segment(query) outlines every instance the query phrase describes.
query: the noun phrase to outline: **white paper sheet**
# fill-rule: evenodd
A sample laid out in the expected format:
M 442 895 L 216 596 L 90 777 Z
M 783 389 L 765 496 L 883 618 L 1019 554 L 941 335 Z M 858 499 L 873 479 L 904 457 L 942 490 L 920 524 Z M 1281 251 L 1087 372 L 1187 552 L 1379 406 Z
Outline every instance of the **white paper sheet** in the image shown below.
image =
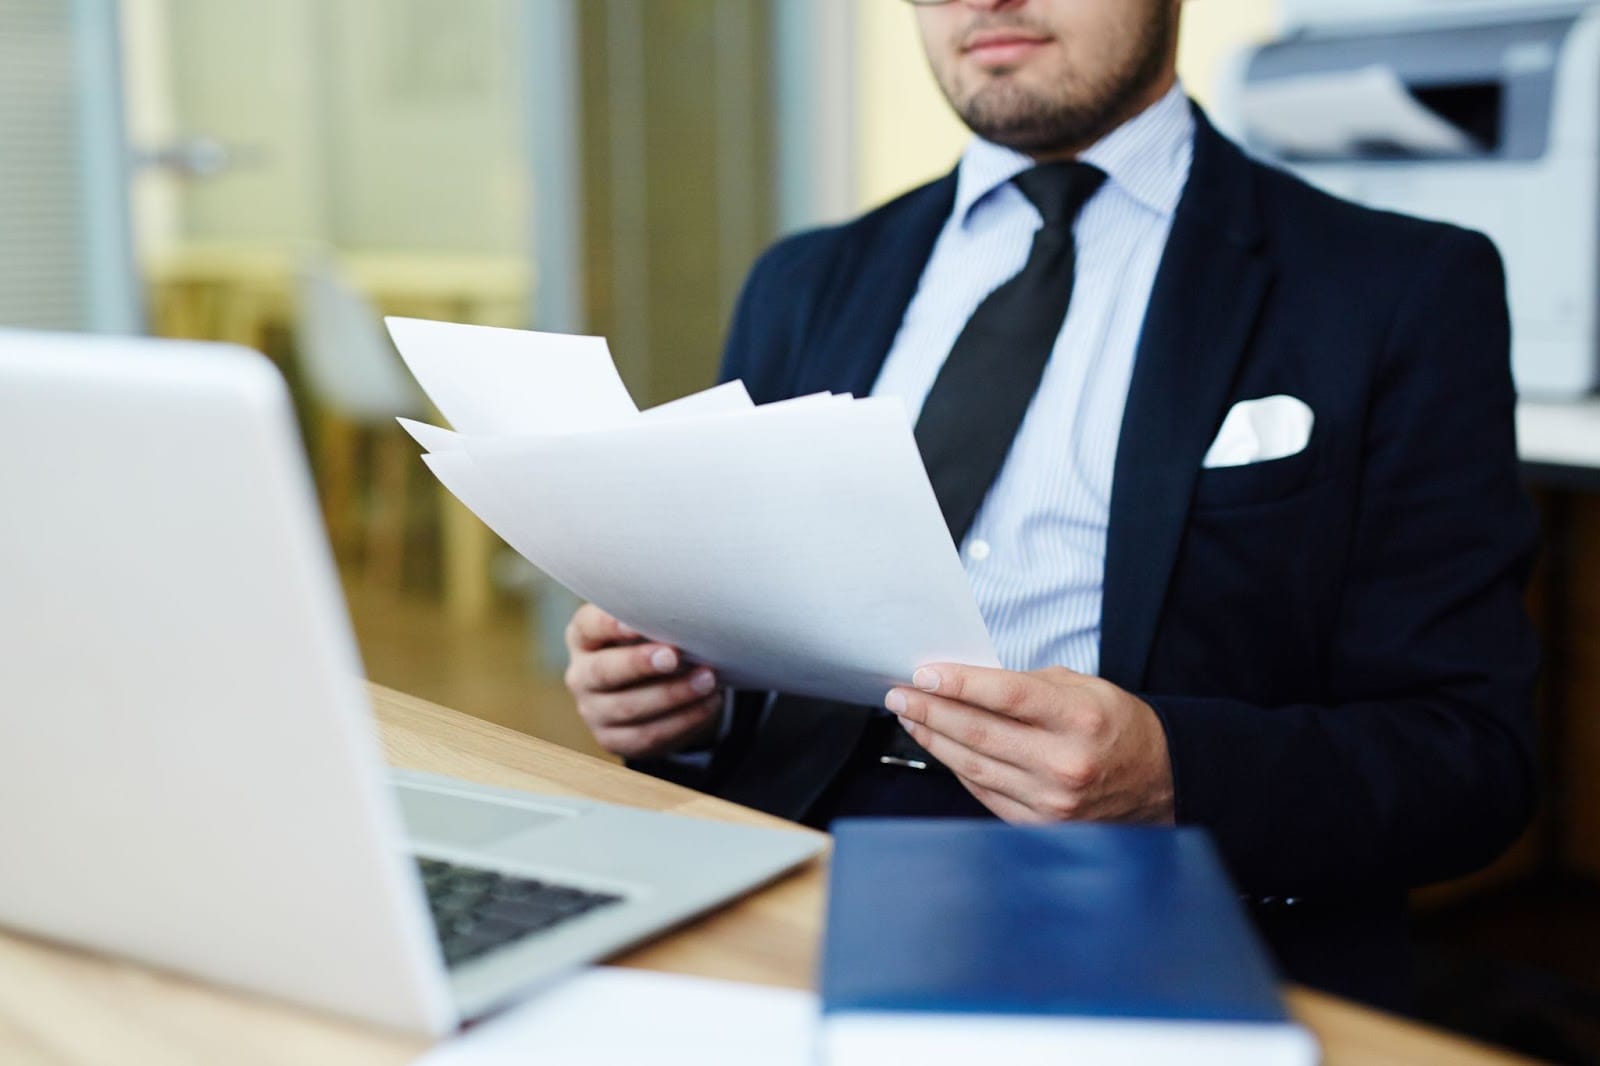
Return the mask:
M 651 421 L 669 420 L 720 414 L 735 413 L 752 409 L 755 405 L 742 381 L 733 381 L 662 404 L 643 412 L 641 417 Z
M 460 451 L 464 448 L 460 435 L 450 430 L 404 417 L 400 417 L 396 420 L 412 438 L 428 452 L 445 452 Z
M 421 385 L 459 432 L 402 419 L 402 424 L 429 453 L 422 458 L 444 484 L 501 537 L 557 581 L 653 638 L 680 646 L 689 659 L 712 665 L 727 683 L 874 705 L 927 661 L 996 666 L 994 650 L 924 470 L 904 408 L 897 400 L 821 393 L 756 407 L 741 383 L 729 383 L 640 414 L 627 398 L 602 341 L 393 318 L 389 326 Z
M 583 972 L 425 1054 L 415 1066 L 525 1066 L 536 1063 L 564 1066 L 811 1066 L 818 1001 L 812 993 L 609 967 L 599 967 Z
M 929 660 L 999 665 L 918 455 L 902 405 L 895 399 L 840 400 L 575 436 L 527 438 L 463 437 L 464 451 L 427 456 L 435 475 L 515 549 L 581 597 L 593 601 L 650 637 L 677 645 L 692 659 L 713 665 L 729 683 L 874 705 Z
M 518 524 L 515 517 L 493 485 L 487 480 L 464 448 L 460 450 L 442 450 L 423 455 L 422 460 L 445 487 L 486 525 L 504 540 L 517 547 L 511 539 L 516 533 Z
M 755 406 L 742 381 L 733 381 L 655 407 L 636 415 L 641 422 L 655 422 L 740 413 L 751 410 Z M 405 417 L 400 417 L 396 420 L 410 436 L 428 452 L 462 451 L 461 433 Z M 539 436 L 538 431 L 513 436 Z
M 457 432 L 479 434 L 554 433 L 590 431 L 628 423 L 639 414 L 617 372 L 604 339 L 390 317 L 385 320 L 397 348 L 419 385 Z
M 1365 144 L 1383 143 L 1421 155 L 1463 154 L 1472 151 L 1475 144 L 1467 134 L 1424 106 L 1412 96 L 1394 70 L 1379 65 L 1348 71 L 1302 75 L 1265 81 L 1246 87 L 1242 99 L 1243 116 L 1250 136 L 1278 152 L 1316 156 L 1344 156 Z

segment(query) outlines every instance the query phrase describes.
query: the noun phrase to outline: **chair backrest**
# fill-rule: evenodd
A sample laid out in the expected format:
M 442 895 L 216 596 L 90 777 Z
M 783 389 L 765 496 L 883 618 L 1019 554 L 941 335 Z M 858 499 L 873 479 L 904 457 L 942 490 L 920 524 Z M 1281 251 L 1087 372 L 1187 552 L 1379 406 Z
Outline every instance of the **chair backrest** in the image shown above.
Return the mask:
M 366 296 L 349 283 L 325 255 L 312 255 L 303 260 L 296 271 L 297 304 L 296 339 L 303 372 L 314 401 L 338 414 L 354 421 L 371 422 L 402 416 L 426 416 L 426 403 L 382 329 L 378 313 Z

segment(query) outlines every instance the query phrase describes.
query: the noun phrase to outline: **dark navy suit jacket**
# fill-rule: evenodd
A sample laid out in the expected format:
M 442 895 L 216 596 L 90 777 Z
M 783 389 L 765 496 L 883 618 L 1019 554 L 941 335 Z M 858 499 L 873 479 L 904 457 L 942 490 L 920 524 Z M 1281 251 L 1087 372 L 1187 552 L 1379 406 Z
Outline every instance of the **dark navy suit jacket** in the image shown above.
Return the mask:
M 1243 892 L 1268 897 L 1362 898 L 1464 873 L 1489 861 L 1520 832 L 1535 805 L 1531 691 L 1538 653 L 1521 600 L 1535 540 L 1531 508 L 1518 483 L 1504 275 L 1494 246 L 1477 233 L 1352 206 L 1248 158 L 1200 117 L 1193 166 L 1147 311 L 1117 451 L 1104 582 L 1100 673 L 1153 705 L 1169 738 L 1178 820 L 1211 830 Z M 954 199 L 953 175 L 919 189 L 849 224 L 785 239 L 758 261 L 747 283 L 728 339 L 723 377 L 743 379 L 757 403 L 823 390 L 869 393 Z M 1234 468 L 1202 469 L 1202 459 L 1233 403 L 1281 393 L 1301 398 L 1316 414 L 1309 447 L 1292 457 Z M 819 789 L 838 760 L 794 750 L 775 776 L 808 767 Z M 711 785 L 749 750 L 736 731 L 714 761 Z

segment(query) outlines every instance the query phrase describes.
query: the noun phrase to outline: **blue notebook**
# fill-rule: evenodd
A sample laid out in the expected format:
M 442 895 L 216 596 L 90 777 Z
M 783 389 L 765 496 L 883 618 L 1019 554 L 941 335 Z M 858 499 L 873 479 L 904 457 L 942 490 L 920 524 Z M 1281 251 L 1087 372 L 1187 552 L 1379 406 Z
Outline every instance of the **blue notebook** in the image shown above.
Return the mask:
M 1276 977 L 1208 838 L 1200 830 L 1086 825 L 1028 828 L 978 821 L 860 820 L 837 824 L 821 984 L 824 1055 L 832 1066 L 874 1062 L 1002 1062 L 1145 1062 L 1302 1064 L 1316 1061 L 1315 1042 L 1287 1016 Z

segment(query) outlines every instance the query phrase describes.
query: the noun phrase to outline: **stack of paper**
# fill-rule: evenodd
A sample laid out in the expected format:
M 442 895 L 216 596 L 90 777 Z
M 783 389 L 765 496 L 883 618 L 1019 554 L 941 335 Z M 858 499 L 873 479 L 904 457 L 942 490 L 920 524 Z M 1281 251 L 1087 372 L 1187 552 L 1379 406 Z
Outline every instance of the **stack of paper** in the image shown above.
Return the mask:
M 999 665 L 918 453 L 904 407 L 897 399 L 818 395 L 755 407 L 741 383 L 730 383 L 641 413 L 630 399 L 603 339 L 390 318 L 388 327 L 407 365 L 454 431 L 401 420 L 428 452 L 424 460 L 443 483 L 503 539 L 551 577 L 651 638 L 677 646 L 733 685 L 873 704 L 930 660 Z
M 815 1062 L 813 1048 L 817 1009 L 813 993 L 611 967 L 598 967 L 576 974 L 429 1052 L 415 1066 L 518 1066 L 535 1063 L 568 1066 L 806 1066 Z

